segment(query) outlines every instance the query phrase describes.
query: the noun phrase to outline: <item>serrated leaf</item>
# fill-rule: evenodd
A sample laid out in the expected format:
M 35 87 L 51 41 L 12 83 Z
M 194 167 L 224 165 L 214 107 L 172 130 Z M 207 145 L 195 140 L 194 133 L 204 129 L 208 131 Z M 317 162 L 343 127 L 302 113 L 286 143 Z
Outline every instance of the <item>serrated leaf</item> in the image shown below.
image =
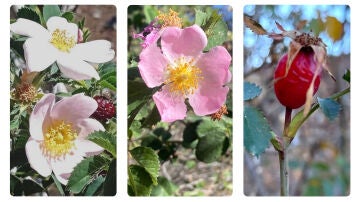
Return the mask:
M 249 153 L 258 157 L 260 154 L 264 152 L 267 147 L 269 147 L 270 139 L 272 138 L 271 129 L 266 119 L 265 118 L 257 109 L 250 106 L 245 106 L 244 109 L 244 145 L 246 149 Z
M 100 175 L 100 176 L 96 178 L 93 182 L 90 182 L 92 183 L 88 185 L 84 194 L 84 196 L 93 196 L 100 188 L 103 184 L 105 180 L 105 178 L 104 177 Z
M 177 188 L 177 186 L 170 181 L 165 178 L 160 176 L 158 179 L 158 185 L 153 188 L 151 192 L 151 196 L 173 196 Z
M 136 147 L 130 151 L 130 153 L 135 160 L 148 172 L 152 180 L 153 184 L 157 185 L 157 178 L 159 174 L 160 167 L 160 163 L 157 155 L 154 150 L 151 149 L 146 147 Z
M 349 83 L 350 83 L 350 71 L 348 68 L 345 74 L 344 74 L 342 78 Z
M 138 165 L 131 165 L 128 167 L 129 187 L 130 188 L 128 191 L 129 195 L 140 196 L 149 196 L 151 192 L 152 186 L 153 183 L 152 178 L 149 173 L 145 170 L 145 168 Z
M 29 8 L 25 7 L 23 7 L 19 9 L 17 13 L 17 18 L 24 18 L 30 20 L 31 20 L 40 24 L 41 23 L 39 15 L 33 10 Z
M 341 109 L 341 105 L 332 99 L 328 98 L 321 98 L 319 97 L 317 98 L 320 108 L 325 115 L 329 120 L 333 120 L 338 116 Z
M 83 190 L 85 186 L 91 182 L 92 175 L 100 171 L 105 168 L 108 164 L 108 160 L 103 158 L 99 156 L 94 156 L 85 159 L 80 162 L 74 169 L 69 178 L 69 180 L 67 186 L 70 191 L 74 193 L 79 193 Z
M 253 83 L 245 82 L 244 83 L 244 101 L 250 100 L 260 95 L 260 94 L 262 90 L 260 87 Z
M 109 152 L 115 157 L 116 157 L 116 136 L 110 134 L 106 132 L 101 131 L 97 131 L 92 133 L 88 136 L 88 140 L 89 140 L 93 142 L 102 147 Z
M 196 131 L 198 126 L 200 123 L 200 121 L 195 121 L 197 122 L 193 122 L 186 125 L 186 127 L 183 132 L 183 140 L 182 145 L 186 148 L 193 148 L 197 145 L 194 145 L 194 143 L 197 139 L 198 138 L 197 131 Z
M 228 29 L 227 25 L 223 20 L 221 16 L 215 11 L 213 11 L 209 19 L 206 24 L 201 28 L 203 28 L 208 40 L 207 46 L 204 49 L 204 51 L 208 51 L 212 48 L 219 45 L 222 45 L 225 40 L 226 40 L 227 36 Z
M 200 10 L 196 9 L 195 10 L 195 24 L 196 24 L 200 26 L 206 25 L 205 24 L 208 19 L 208 14 Z
M 59 6 L 55 5 L 44 5 L 43 10 L 43 16 L 46 23 L 50 17 L 57 16 L 61 16 L 61 12 Z
M 259 23 L 252 19 L 248 16 L 244 15 L 244 22 L 245 26 L 249 28 L 250 30 L 259 35 L 263 35 L 267 34 L 267 32 Z
M 111 163 L 110 164 L 107 174 L 104 184 L 104 196 L 115 196 L 117 190 L 116 185 L 116 165 L 116 159 L 113 159 Z

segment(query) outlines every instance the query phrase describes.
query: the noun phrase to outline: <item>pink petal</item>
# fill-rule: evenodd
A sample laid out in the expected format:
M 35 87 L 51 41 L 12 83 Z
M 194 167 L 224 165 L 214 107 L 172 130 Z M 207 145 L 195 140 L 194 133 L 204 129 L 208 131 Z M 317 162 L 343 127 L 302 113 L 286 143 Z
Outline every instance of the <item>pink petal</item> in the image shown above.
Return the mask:
M 229 68 L 231 61 L 231 57 L 227 50 L 223 47 L 221 46 L 217 46 L 209 51 L 209 52 L 202 54 L 201 56 L 195 65 L 196 66 L 202 70 L 202 76 L 204 77 L 204 81 L 209 84 L 221 86 L 227 83 L 231 80 L 231 74 L 229 70 Z
M 76 149 L 73 153 L 65 155 L 65 157 L 60 157 L 56 159 L 51 159 L 51 166 L 54 173 L 57 178 L 62 184 L 66 185 L 71 174 L 75 166 L 83 160 L 83 157 L 76 152 Z
M 39 24 L 31 20 L 26 19 L 22 18 L 18 18 L 16 22 L 11 24 L 10 26 L 10 30 L 17 34 L 31 37 L 35 37 L 43 40 L 46 41 L 50 38 L 50 33 L 43 27 Z
M 76 124 L 76 127 L 79 128 L 79 133 L 78 138 L 84 139 L 90 134 L 95 131 L 105 131 L 105 129 L 102 124 L 98 121 L 94 119 L 88 118 L 84 119 L 79 120 Z
M 40 147 L 40 143 L 30 137 L 28 141 L 25 146 L 26 155 L 28 159 L 28 161 L 31 167 L 44 177 L 46 177 L 50 175 L 52 170 L 51 170 L 47 157 L 44 156 L 42 151 Z
M 183 29 L 180 29 L 176 27 L 169 27 L 165 29 L 161 37 L 161 41 L 162 49 L 165 55 L 172 60 L 178 59 L 179 57 L 186 56 L 190 56 L 194 58 L 201 54 L 203 50 L 207 44 L 207 38 L 203 30 L 197 25 L 194 25 Z
M 78 58 L 72 56 L 68 54 L 63 54 L 57 58 L 57 63 L 61 72 L 67 77 L 76 80 L 85 80 L 89 79 L 94 78 L 98 80 L 100 79 L 99 75 L 93 66 L 86 62 Z
M 64 98 L 55 104 L 52 111 L 51 112 L 51 117 L 54 119 L 67 121 L 71 123 L 76 123 L 81 119 L 85 119 L 89 117 L 97 108 L 97 103 L 93 98 L 86 96 L 85 95 L 81 93 L 82 94 L 77 94 L 70 97 L 68 97 Z
M 109 41 L 105 40 L 96 40 L 94 41 L 78 44 L 70 50 L 73 57 L 82 60 L 95 63 L 104 63 L 109 61 L 113 59 L 115 55 L 115 53 L 113 49 L 111 49 L 111 44 Z
M 189 96 L 189 102 L 193 109 L 195 113 L 196 114 L 200 116 L 208 115 L 214 113 L 219 110 L 221 106 L 225 103 L 227 94 L 230 88 L 226 87 L 210 85 L 206 85 L 204 86 L 200 86 L 199 88 L 193 95 Z
M 78 152 L 80 153 L 86 157 L 95 155 L 99 154 L 104 151 L 104 149 L 98 145 L 93 142 L 92 142 L 88 140 L 79 140 L 75 142 Z
M 161 120 L 165 122 L 172 122 L 177 120 L 181 120 L 185 118 L 187 109 L 183 98 L 179 97 L 174 97 L 163 88 L 163 90 L 159 92 L 156 92 L 153 96 L 154 101 L 161 116 Z
M 46 127 L 47 124 L 44 124 L 44 122 L 50 121 L 49 114 L 55 102 L 55 95 L 53 94 L 45 94 L 37 103 L 34 108 L 30 116 L 29 121 L 29 131 L 32 138 L 38 140 L 43 140 L 43 128 L 47 128 Z
M 142 50 L 140 54 L 140 61 L 138 65 L 140 73 L 144 81 L 148 87 L 152 88 L 158 86 L 162 84 L 164 80 L 164 73 L 167 66 L 168 62 L 166 58 L 161 52 L 160 48 L 155 45 L 157 44 L 153 44 Z
M 29 71 L 34 71 L 38 72 L 43 70 L 50 66 L 50 65 L 56 61 L 57 53 L 56 49 L 47 41 L 43 39 L 35 38 L 28 38 L 23 45 L 25 58 Z

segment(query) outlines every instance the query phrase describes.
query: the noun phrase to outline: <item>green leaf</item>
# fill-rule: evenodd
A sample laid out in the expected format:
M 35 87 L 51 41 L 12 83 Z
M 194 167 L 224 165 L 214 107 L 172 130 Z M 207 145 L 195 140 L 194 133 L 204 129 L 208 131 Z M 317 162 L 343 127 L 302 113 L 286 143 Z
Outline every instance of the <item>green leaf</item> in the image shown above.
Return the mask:
M 116 185 L 116 159 L 113 159 L 109 167 L 106 178 L 104 184 L 104 196 L 115 196 L 117 190 Z
M 97 131 L 92 133 L 88 136 L 88 140 L 89 140 L 93 142 L 102 147 L 109 152 L 115 157 L 116 157 L 116 136 L 110 134 L 106 132 L 101 131 Z
M 104 79 L 99 82 L 100 85 L 104 88 L 109 88 L 111 90 L 116 91 L 116 76 L 109 76 L 111 77 L 107 77 L 106 80 Z
M 23 7 L 19 9 L 17 13 L 17 18 L 24 18 L 30 20 L 31 20 L 40 24 L 41 23 L 39 15 L 33 10 L 27 7 Z
M 94 174 L 101 171 L 102 170 L 108 165 L 109 161 L 106 159 L 102 157 L 98 156 L 94 156 L 85 159 L 80 162 L 74 169 L 69 178 L 69 180 L 67 186 L 70 191 L 74 193 L 79 193 L 83 190 L 85 186 L 91 182 L 92 176 Z
M 319 103 L 320 107 L 322 111 L 329 120 L 333 120 L 338 116 L 341 109 L 341 105 L 332 99 L 328 98 L 322 98 L 318 97 L 317 99 Z
M 173 196 L 177 188 L 177 186 L 170 181 L 168 180 L 164 177 L 159 176 L 158 181 L 158 185 L 153 188 L 151 192 L 151 196 Z
M 208 119 L 206 119 L 201 122 L 197 128 L 197 131 L 199 138 L 198 144 L 197 144 L 195 153 L 198 160 L 208 163 L 210 163 L 219 159 L 222 154 L 223 154 L 224 146 L 228 145 L 228 142 L 226 142 L 226 131 L 218 124 L 214 124 L 217 123 Z
M 197 132 L 197 128 L 201 121 L 195 121 L 197 122 L 193 122 L 186 125 L 186 127 L 183 132 L 183 140 L 182 145 L 186 148 L 194 148 L 196 146 L 195 144 L 198 137 Z
M 161 117 L 157 108 L 156 105 L 154 105 L 150 113 L 145 119 L 143 123 L 143 127 L 152 127 L 158 123 L 161 119 Z
M 149 134 L 147 135 L 143 138 L 142 139 L 141 146 L 145 147 L 149 147 L 153 149 L 153 150 L 157 150 L 161 148 L 162 147 L 162 143 L 158 137 L 152 134 Z
M 10 194 L 14 196 L 20 196 L 22 195 L 22 191 L 23 189 L 21 179 L 14 175 L 10 175 Z
M 23 184 L 24 194 L 28 196 L 29 195 L 36 193 L 43 192 L 45 190 L 42 186 L 42 185 L 38 183 L 31 179 L 24 179 Z
M 148 172 L 143 167 L 136 165 L 130 165 L 128 168 L 129 184 L 129 188 L 132 188 L 128 190 L 129 195 L 142 196 L 149 196 L 151 192 L 152 186 L 153 183 L 152 178 Z
M 244 83 L 244 101 L 250 100 L 260 95 L 260 94 L 262 90 L 260 87 L 253 83 L 245 82 Z
M 209 133 L 204 136 L 200 138 L 196 148 L 196 155 L 197 159 L 206 163 L 210 163 L 215 161 L 219 159 L 223 152 L 223 149 L 226 137 L 221 131 L 213 130 L 214 131 L 209 131 Z
M 350 71 L 348 68 L 345 74 L 344 74 L 342 78 L 348 82 L 349 84 L 350 82 Z
M 12 38 L 10 38 L 10 46 L 12 50 L 16 52 L 16 55 L 17 53 L 20 57 L 24 58 L 24 51 L 23 47 L 24 41 L 15 40 Z
M 72 22 L 74 18 L 74 13 L 72 12 L 66 12 L 64 13 L 60 16 L 66 19 L 67 19 L 68 22 Z
M 61 16 L 61 12 L 59 6 L 55 5 L 44 5 L 43 10 L 43 16 L 46 23 L 50 17 L 57 16 Z
M 147 87 L 145 83 L 141 81 L 133 81 L 129 80 L 128 83 L 128 104 L 130 104 L 136 101 L 141 100 L 148 100 L 152 94 L 153 92 L 153 90 Z
M 98 177 L 92 182 L 88 185 L 84 194 L 84 196 L 93 196 L 100 188 L 103 184 L 105 180 L 105 178 L 104 177 L 100 175 L 99 177 Z
M 255 108 L 249 106 L 245 106 L 244 109 L 244 144 L 246 149 L 249 153 L 258 157 L 261 153 L 263 153 L 268 146 L 269 146 L 270 140 L 272 138 L 271 129 L 267 121 L 263 115 Z
M 222 19 L 221 15 L 218 14 L 217 11 L 213 10 L 208 13 L 206 13 L 206 17 L 204 13 L 204 12 L 196 10 L 195 17 L 195 21 L 204 31 L 207 37 L 208 41 L 208 43 L 204 50 L 207 51 L 216 46 L 224 44 L 223 43 L 227 37 L 228 28 L 227 25 Z
M 133 149 L 130 152 L 132 156 L 140 165 L 144 167 L 145 170 L 149 173 L 152 180 L 153 184 L 157 185 L 157 178 L 159 174 L 160 167 L 160 163 L 159 162 L 158 157 L 154 150 L 151 149 L 146 147 L 137 147 Z
M 155 8 L 153 8 L 155 7 L 150 5 L 146 5 L 143 7 L 143 11 L 146 18 L 146 23 L 150 23 L 153 19 L 154 20 L 157 14 L 157 12 Z

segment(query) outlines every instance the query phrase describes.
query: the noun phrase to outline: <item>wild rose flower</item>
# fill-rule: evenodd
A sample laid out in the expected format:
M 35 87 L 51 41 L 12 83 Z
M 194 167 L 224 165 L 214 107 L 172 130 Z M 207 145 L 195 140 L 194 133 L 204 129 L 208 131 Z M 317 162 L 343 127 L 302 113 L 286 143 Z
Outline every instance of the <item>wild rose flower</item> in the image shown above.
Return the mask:
M 97 102 L 93 99 L 83 94 L 78 94 L 65 98 L 55 103 L 55 94 L 45 94 L 35 106 L 29 120 L 30 136 L 25 147 L 27 157 L 31 167 L 41 175 L 45 177 L 49 176 L 53 171 L 58 180 L 63 184 L 66 185 L 73 169 L 85 157 L 101 153 L 103 148 L 86 139 L 89 134 L 95 131 L 103 131 L 105 130 L 101 123 L 88 117 L 97 109 Z
M 231 75 L 229 68 L 231 57 L 227 50 L 221 46 L 214 47 L 209 52 L 203 53 L 202 50 L 207 46 L 207 38 L 203 30 L 198 25 L 195 25 L 182 29 L 175 27 L 167 27 L 162 34 L 161 39 L 161 50 L 155 43 L 140 52 L 140 61 L 138 66 L 142 77 L 147 86 L 151 88 L 158 86 L 162 86 L 160 91 L 156 92 L 153 96 L 153 98 L 161 116 L 161 120 L 165 122 L 170 122 L 183 119 L 186 115 L 187 108 L 185 102 L 187 98 L 195 113 L 201 116 L 214 113 L 219 110 L 225 102 L 229 88 L 224 85 L 231 80 Z
M 46 23 L 48 29 L 46 29 L 39 24 L 33 21 L 21 18 L 11 25 L 11 29 L 14 33 L 30 37 L 23 44 L 25 58 L 28 68 L 31 72 L 35 71 L 38 72 L 44 70 L 56 61 L 62 73 L 67 77 L 75 80 L 92 79 L 90 78 L 100 79 L 96 70 L 87 62 L 100 63 L 108 62 L 114 58 L 114 50 L 110 49 L 112 44 L 106 40 L 99 40 L 83 43 L 78 43 L 78 26 L 73 23 L 68 23 L 66 19 L 61 17 L 50 17 Z

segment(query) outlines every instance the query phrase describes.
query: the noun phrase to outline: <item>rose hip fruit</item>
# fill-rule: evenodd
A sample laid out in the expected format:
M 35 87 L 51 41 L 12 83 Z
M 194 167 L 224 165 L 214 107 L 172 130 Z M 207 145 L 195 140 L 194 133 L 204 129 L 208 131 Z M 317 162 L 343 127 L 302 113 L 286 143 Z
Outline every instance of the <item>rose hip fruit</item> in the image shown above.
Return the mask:
M 311 47 L 302 47 L 298 54 L 297 54 L 290 67 L 286 76 L 286 65 L 288 57 L 288 54 L 285 54 L 280 60 L 274 74 L 274 85 L 275 93 L 277 97 L 281 104 L 289 108 L 294 109 L 298 108 L 305 104 L 306 100 L 306 93 L 309 88 L 317 67 L 317 64 L 314 57 L 315 53 Z M 316 77 L 314 84 L 314 89 L 313 94 L 317 93 L 320 83 L 320 73 Z
M 98 107 L 94 113 L 91 116 L 96 119 L 100 121 L 106 121 L 116 115 L 116 110 L 113 102 L 104 96 L 95 96 L 94 98 L 97 103 L 98 103 Z

